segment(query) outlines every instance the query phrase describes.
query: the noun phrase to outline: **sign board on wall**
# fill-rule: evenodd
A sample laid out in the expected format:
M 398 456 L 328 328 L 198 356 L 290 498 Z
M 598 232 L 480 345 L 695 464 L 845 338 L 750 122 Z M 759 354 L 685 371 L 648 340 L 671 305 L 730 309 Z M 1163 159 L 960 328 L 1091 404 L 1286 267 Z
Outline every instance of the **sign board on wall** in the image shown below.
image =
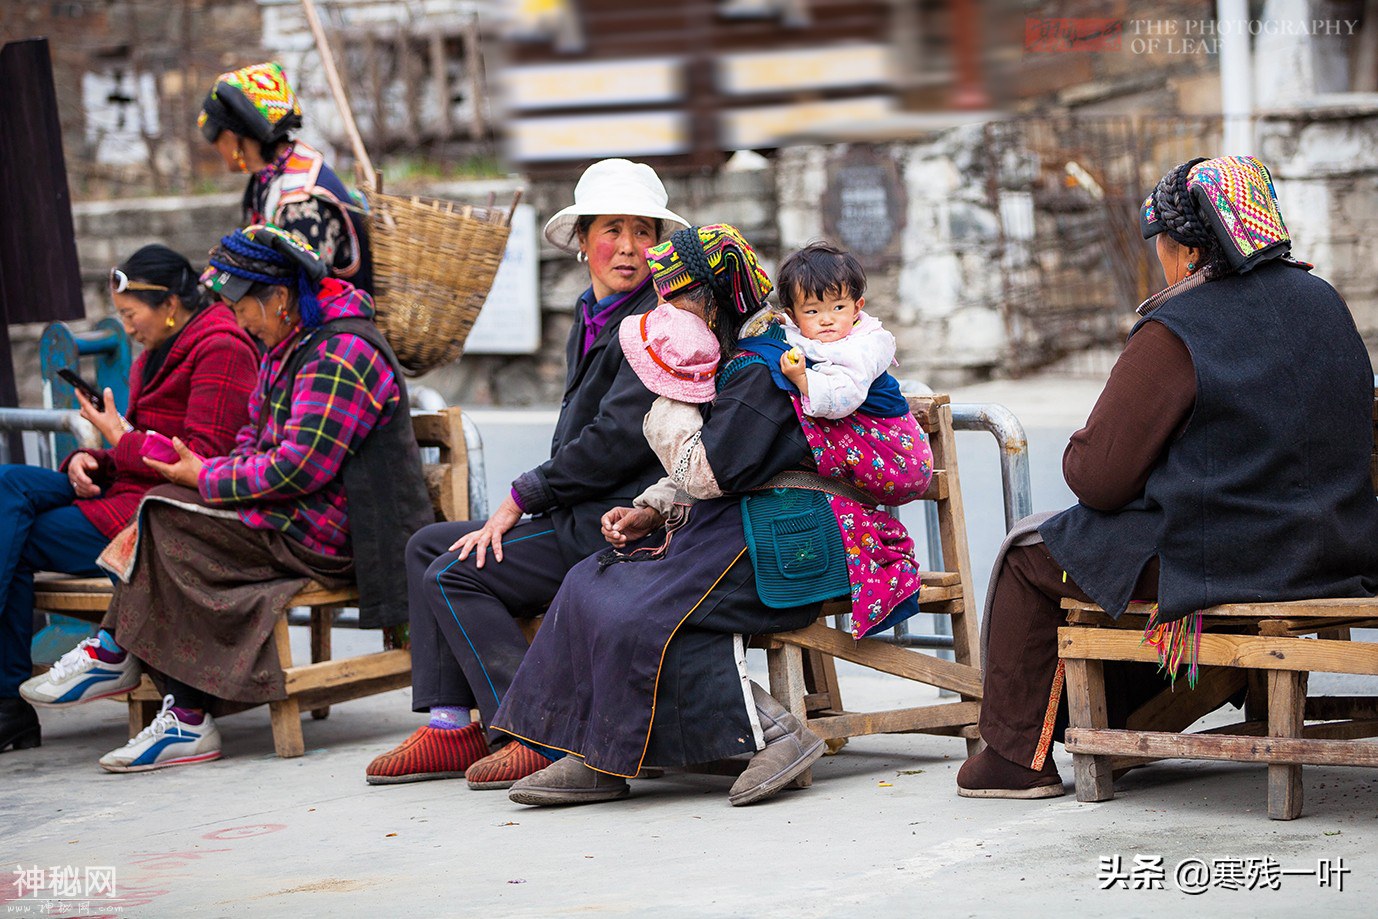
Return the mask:
M 823 201 L 823 220 L 825 233 L 855 255 L 866 268 L 877 268 L 899 257 L 906 215 L 906 195 L 894 159 L 869 146 L 855 145 L 827 164 L 828 185 Z
M 831 124 L 883 119 L 894 111 L 896 105 L 892 98 L 884 96 L 868 96 L 848 99 L 817 101 L 724 110 L 720 116 L 720 140 L 726 150 L 751 149 L 777 146 L 784 138 L 810 131 L 824 130 Z
M 810 89 L 845 88 L 889 84 L 893 78 L 889 48 L 879 44 L 849 44 L 836 46 L 723 54 L 718 61 L 718 82 L 723 91 L 730 94 L 797 92 Z
M 570 108 L 656 104 L 680 101 L 684 96 L 683 62 L 677 59 L 642 59 L 508 67 L 503 75 L 508 107 L 514 110 Z
M 466 341 L 465 353 L 486 354 L 530 354 L 538 351 L 541 338 L 539 280 L 539 251 L 534 206 L 522 204 L 515 212 L 507 245 L 490 293 Z
M 620 113 L 513 119 L 509 125 L 509 147 L 512 158 L 520 162 L 580 160 L 617 156 L 673 155 L 686 152 L 690 145 L 688 116 L 682 112 Z

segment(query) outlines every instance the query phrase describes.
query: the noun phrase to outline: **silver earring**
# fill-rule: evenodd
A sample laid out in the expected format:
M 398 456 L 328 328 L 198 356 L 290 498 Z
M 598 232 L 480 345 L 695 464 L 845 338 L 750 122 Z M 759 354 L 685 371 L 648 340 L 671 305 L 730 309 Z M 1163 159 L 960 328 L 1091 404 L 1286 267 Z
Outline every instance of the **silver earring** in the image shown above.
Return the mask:
M 587 262 L 587 255 L 582 250 L 576 253 L 576 262 L 583 263 Z

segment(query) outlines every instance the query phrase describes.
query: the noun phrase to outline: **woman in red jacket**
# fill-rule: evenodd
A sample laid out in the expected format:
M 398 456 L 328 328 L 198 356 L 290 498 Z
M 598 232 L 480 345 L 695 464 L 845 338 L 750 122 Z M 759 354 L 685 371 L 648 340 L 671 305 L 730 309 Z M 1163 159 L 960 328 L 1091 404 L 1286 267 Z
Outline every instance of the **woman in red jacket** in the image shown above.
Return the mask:
M 143 493 L 164 479 L 142 462 L 142 451 L 150 431 L 179 438 L 200 455 L 217 456 L 230 452 L 236 432 L 248 421 L 247 403 L 259 360 L 257 350 L 224 304 L 203 305 L 197 273 L 185 258 L 160 244 L 143 247 L 110 274 L 113 305 L 128 334 L 144 348 L 132 367 L 129 410 L 123 417 L 115 409 L 112 391 L 106 389 L 101 412 L 79 393 L 83 414 L 112 446 L 108 449 L 75 451 L 64 463 L 61 472 L 25 465 L 0 466 L 0 519 L 7 523 L 0 535 L 0 751 L 39 746 L 41 735 L 36 712 L 19 695 L 19 686 L 32 675 L 33 572 L 47 570 L 86 576 L 102 575 L 94 562 L 109 540 L 131 522 Z M 102 666 L 99 637 L 83 642 L 87 683 L 111 679 Z M 128 690 L 113 686 L 104 696 Z

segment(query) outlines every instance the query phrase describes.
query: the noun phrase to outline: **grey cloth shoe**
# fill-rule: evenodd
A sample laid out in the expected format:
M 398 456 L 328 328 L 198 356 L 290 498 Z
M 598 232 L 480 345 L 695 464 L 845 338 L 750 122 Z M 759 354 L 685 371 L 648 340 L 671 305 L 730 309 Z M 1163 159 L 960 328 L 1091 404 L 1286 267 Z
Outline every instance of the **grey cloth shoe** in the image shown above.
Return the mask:
M 752 681 L 753 698 L 762 727 L 766 746 L 752 757 L 746 769 L 730 789 L 729 800 L 732 806 L 743 806 L 762 800 L 776 793 L 823 755 L 826 749 L 825 743 L 756 683 Z
M 585 765 L 580 757 L 568 755 L 547 767 L 515 782 L 509 792 L 509 799 L 516 803 L 536 806 L 589 804 L 625 798 L 631 792 L 625 779 L 599 772 Z

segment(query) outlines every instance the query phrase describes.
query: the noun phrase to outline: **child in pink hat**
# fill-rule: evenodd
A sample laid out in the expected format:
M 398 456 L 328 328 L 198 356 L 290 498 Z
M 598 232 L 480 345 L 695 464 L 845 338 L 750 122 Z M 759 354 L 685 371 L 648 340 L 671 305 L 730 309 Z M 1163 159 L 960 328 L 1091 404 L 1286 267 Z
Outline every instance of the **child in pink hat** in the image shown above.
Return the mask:
M 671 455 L 681 455 L 690 440 L 697 438 L 703 422 L 698 406 L 713 400 L 721 348 L 715 335 L 688 302 L 679 307 L 673 301 L 660 303 L 653 311 L 625 318 L 619 328 L 619 336 L 625 357 L 644 385 L 658 396 L 642 426 L 648 442 L 663 461 Z M 668 519 L 675 505 L 692 503 L 688 494 L 681 491 L 672 475 L 667 475 L 632 501 L 635 508 L 649 507 Z M 710 474 L 693 489 L 697 498 L 718 497 L 721 493 Z M 675 471 L 666 466 L 667 474 Z

